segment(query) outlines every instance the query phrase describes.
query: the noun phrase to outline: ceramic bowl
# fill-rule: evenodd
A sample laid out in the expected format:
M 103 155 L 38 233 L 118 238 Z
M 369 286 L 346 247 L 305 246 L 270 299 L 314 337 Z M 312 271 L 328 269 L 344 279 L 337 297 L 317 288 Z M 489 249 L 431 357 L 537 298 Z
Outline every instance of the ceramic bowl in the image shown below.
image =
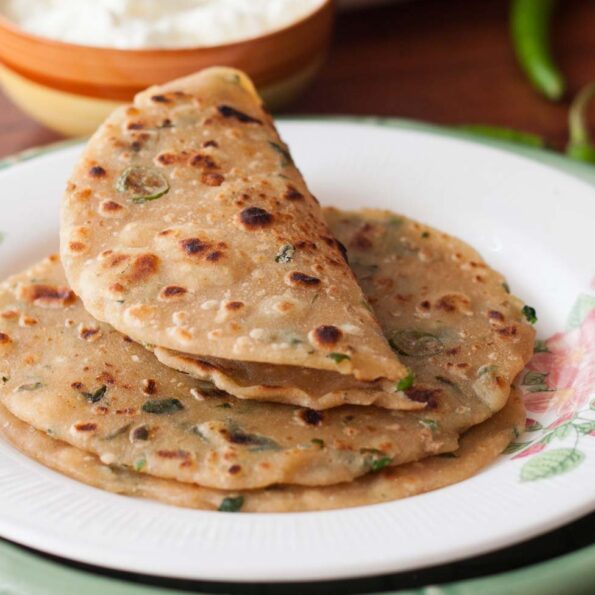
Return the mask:
M 269 108 L 274 109 L 288 103 L 310 82 L 323 60 L 331 35 L 333 16 L 333 0 L 325 0 L 319 8 L 302 19 L 286 27 L 262 36 L 224 45 L 177 49 L 118 49 L 70 44 L 27 33 L 0 15 L 0 80 L 8 96 L 28 114 L 46 126 L 68 136 L 80 136 L 90 134 L 118 104 L 130 101 L 137 92 L 149 86 L 187 75 L 203 68 L 216 65 L 233 66 L 246 72 L 254 81 Z

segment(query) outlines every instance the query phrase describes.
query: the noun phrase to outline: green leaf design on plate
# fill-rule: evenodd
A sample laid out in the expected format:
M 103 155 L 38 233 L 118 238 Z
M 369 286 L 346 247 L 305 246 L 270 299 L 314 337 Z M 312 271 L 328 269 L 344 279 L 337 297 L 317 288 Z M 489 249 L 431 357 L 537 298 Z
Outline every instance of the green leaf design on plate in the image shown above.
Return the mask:
M 572 309 L 567 322 L 567 329 L 572 330 L 579 328 L 591 310 L 595 308 L 595 297 L 587 294 L 581 294 L 577 299 Z
M 531 440 L 526 442 L 518 442 L 520 443 L 513 442 L 509 444 L 503 452 L 503 454 L 512 454 L 517 452 L 523 449 L 531 444 Z
M 531 432 L 539 431 L 543 429 L 543 425 L 539 422 L 536 420 L 531 420 L 525 427 L 526 431 Z
M 530 371 L 525 374 L 522 383 L 523 385 L 528 386 L 540 385 L 544 384 L 545 380 L 547 376 L 547 373 L 543 373 L 535 371 Z
M 572 424 L 568 423 L 558 426 L 554 431 L 554 433 L 555 437 L 561 440 L 565 439 L 570 433 L 572 429 Z
M 579 450 L 572 448 L 561 448 L 539 454 L 527 462 L 521 469 L 521 481 L 526 482 L 549 478 L 573 470 L 585 459 L 585 455 Z
M 592 421 L 583 423 L 577 424 L 575 424 L 575 428 L 582 434 L 589 434 L 593 432 L 595 432 L 595 421 Z

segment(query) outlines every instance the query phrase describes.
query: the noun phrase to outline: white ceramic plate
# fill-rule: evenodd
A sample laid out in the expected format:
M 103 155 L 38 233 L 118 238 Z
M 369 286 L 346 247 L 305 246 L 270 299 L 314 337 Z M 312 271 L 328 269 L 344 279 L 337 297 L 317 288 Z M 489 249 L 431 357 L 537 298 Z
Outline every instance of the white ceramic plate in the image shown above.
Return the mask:
M 455 234 L 479 248 L 489 263 L 506 274 L 512 290 L 538 309 L 540 338 L 554 336 L 520 378 L 532 422 L 509 453 L 474 478 L 442 490 L 393 503 L 332 512 L 265 515 L 227 514 L 186 510 L 109 494 L 72 481 L 27 459 L 6 444 L 0 443 L 0 535 L 40 550 L 100 566 L 166 576 L 229 581 L 316 580 L 413 569 L 474 555 L 522 540 L 584 515 L 595 508 L 595 299 L 592 295 L 595 266 L 595 192 L 590 186 L 560 172 L 498 150 L 430 134 L 346 123 L 288 122 L 280 127 L 315 194 L 325 203 L 348 209 L 369 206 L 392 209 Z M 0 248 L 0 277 L 14 273 L 57 248 L 59 201 L 67 176 L 81 148 L 75 145 L 0 171 L 0 229 L 5 236 Z

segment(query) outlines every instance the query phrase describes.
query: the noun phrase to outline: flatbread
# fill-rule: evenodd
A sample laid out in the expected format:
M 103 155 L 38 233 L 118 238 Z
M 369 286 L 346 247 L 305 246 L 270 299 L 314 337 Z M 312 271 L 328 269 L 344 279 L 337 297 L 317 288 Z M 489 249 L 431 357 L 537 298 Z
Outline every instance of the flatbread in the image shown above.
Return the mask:
M 469 478 L 494 461 L 512 440 L 523 432 L 525 420 L 525 411 L 519 393 L 514 391 L 506 407 L 487 421 L 471 429 L 463 436 L 458 450 L 445 456 L 433 456 L 418 462 L 387 469 L 368 475 L 350 483 L 319 488 L 288 486 L 245 492 L 226 492 L 154 477 L 146 474 L 103 464 L 98 458 L 35 429 L 11 415 L 4 407 L 0 406 L 0 435 L 23 453 L 35 460 L 74 479 L 98 488 L 123 495 L 153 499 L 172 505 L 202 510 L 232 509 L 244 512 L 291 512 L 336 509 L 384 502 L 412 496 L 447 486 Z
M 387 343 L 345 259 L 342 247 L 332 236 L 323 219 L 318 201 L 312 196 L 245 75 L 226 68 L 214 68 L 140 93 L 131 105 L 116 110 L 90 140 L 68 184 L 62 208 L 61 253 L 68 280 L 94 318 L 107 322 L 140 343 L 206 357 L 324 370 L 359 381 L 389 380 L 362 396 L 357 384 L 348 402 L 407 408 L 415 407 L 392 387 L 408 373 Z M 302 387 L 278 393 L 274 400 L 313 405 L 316 398 L 305 401 L 311 382 Z M 346 399 L 330 397 L 331 405 L 342 404 Z M 266 378 L 257 378 L 257 385 L 266 385 Z
M 0 285 L 0 400 L 13 415 L 61 440 L 100 456 L 102 461 L 141 469 L 153 475 L 223 489 L 247 489 L 282 483 L 324 485 L 351 480 L 380 465 L 399 464 L 457 448 L 458 433 L 476 420 L 465 413 L 454 415 L 458 403 L 445 398 L 438 409 L 408 413 L 371 407 L 344 406 L 323 412 L 255 401 L 240 401 L 206 384 L 160 364 L 150 352 L 104 323 L 96 323 L 67 285 L 58 257 L 52 257 Z
M 434 229 L 390 212 L 369 210 L 349 213 L 328 208 L 324 213 L 332 233 L 347 247 L 351 266 L 389 341 L 415 375 L 415 384 L 402 392 L 411 403 L 426 405 L 448 392 L 460 406 L 470 408 L 474 423 L 478 423 L 503 406 L 510 392 L 510 385 L 532 355 L 535 333 L 522 314 L 523 302 L 510 294 L 503 276 L 489 268 L 476 251 L 460 240 Z M 302 375 L 301 385 L 309 384 L 307 397 L 314 396 L 317 408 L 335 405 L 334 399 L 353 399 L 331 389 L 332 376 L 326 384 L 321 373 L 284 366 L 248 365 L 238 362 L 200 358 L 156 347 L 155 354 L 161 362 L 214 384 L 239 398 L 280 400 L 284 391 L 290 390 L 282 374 L 290 378 L 289 385 L 297 386 L 296 377 Z M 257 378 L 267 378 L 267 385 L 257 386 Z M 357 397 L 365 404 L 365 390 Z M 256 375 L 250 374 L 258 367 L 262 368 Z M 299 402 L 300 394 L 295 394 L 294 401 Z M 373 402 L 382 405 L 382 398 Z

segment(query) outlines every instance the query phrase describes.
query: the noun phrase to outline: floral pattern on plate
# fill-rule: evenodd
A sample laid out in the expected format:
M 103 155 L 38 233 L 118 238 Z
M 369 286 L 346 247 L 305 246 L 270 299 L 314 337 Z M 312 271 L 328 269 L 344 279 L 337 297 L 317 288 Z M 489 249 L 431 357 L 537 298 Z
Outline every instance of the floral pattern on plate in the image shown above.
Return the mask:
M 595 438 L 595 296 L 581 295 L 576 302 L 569 317 L 566 331 L 557 333 L 545 341 L 540 340 L 536 342 L 534 357 L 520 375 L 517 382 L 523 394 L 528 415 L 525 434 L 509 446 L 506 452 L 513 455 L 512 460 L 530 458 L 521 468 L 520 481 L 534 481 L 551 477 L 573 470 L 585 460 L 585 454 L 580 448 L 581 441 L 588 437 Z

